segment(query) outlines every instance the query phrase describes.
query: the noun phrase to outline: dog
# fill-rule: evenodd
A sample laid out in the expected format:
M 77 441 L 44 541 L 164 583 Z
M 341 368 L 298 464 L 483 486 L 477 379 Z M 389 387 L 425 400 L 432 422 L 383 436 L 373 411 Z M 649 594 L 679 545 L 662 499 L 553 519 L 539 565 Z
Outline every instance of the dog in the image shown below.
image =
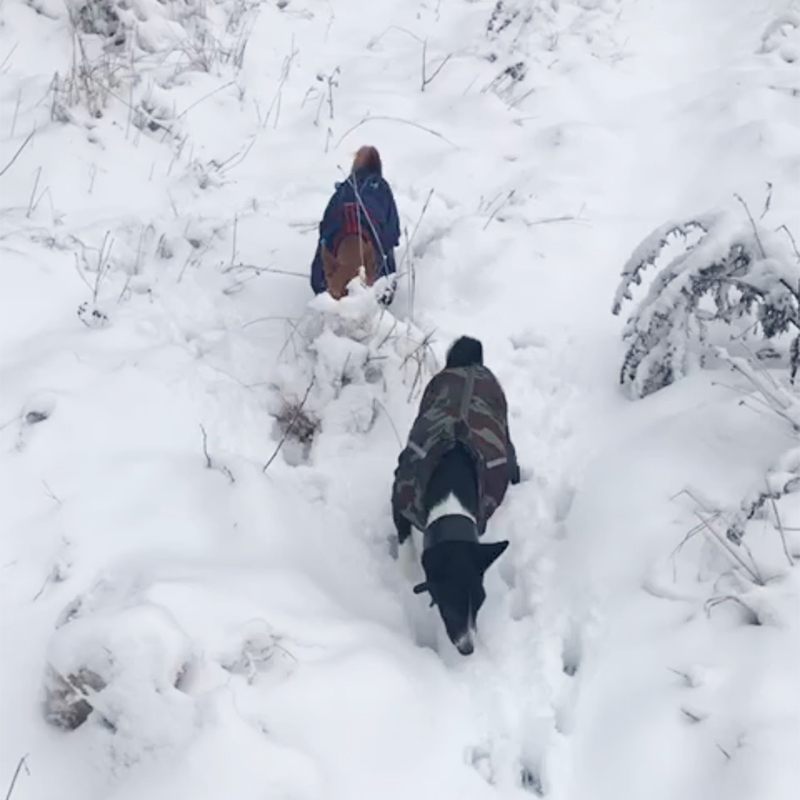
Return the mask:
M 311 286 L 316 295 L 326 291 L 337 300 L 346 295 L 349 282 L 358 276 L 363 266 L 365 283 L 371 287 L 379 277 L 393 276 L 389 283 L 391 288 L 384 299 L 387 305 L 391 301 L 396 273 L 394 249 L 399 243 L 400 235 L 399 217 L 392 190 L 383 176 L 383 167 L 379 151 L 374 146 L 362 146 L 355 154 L 350 174 L 346 180 L 336 184 L 335 191 L 326 208 L 319 226 L 319 240 L 311 268 Z
M 462 335 L 449 349 L 445 368 L 427 384 L 407 445 L 399 456 L 392 492 L 392 513 L 400 547 L 411 547 L 412 526 L 423 532 L 422 566 L 426 580 L 413 588 L 415 594 L 428 592 L 442 619 L 448 637 L 462 655 L 473 653 L 477 615 L 486 597 L 483 575 L 508 547 L 509 542 L 479 543 L 488 521 L 505 496 L 508 485 L 520 482 L 520 470 L 508 427 L 507 401 L 498 380 L 483 364 L 482 342 Z

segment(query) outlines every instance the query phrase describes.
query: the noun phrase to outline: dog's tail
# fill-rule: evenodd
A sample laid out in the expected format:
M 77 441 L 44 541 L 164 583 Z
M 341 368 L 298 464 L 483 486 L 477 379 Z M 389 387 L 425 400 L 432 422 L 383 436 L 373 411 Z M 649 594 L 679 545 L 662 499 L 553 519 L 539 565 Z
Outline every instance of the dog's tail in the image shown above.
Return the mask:
M 447 353 L 446 368 L 466 367 L 470 366 L 483 364 L 483 350 L 481 341 L 467 336 L 462 336 L 453 343 Z

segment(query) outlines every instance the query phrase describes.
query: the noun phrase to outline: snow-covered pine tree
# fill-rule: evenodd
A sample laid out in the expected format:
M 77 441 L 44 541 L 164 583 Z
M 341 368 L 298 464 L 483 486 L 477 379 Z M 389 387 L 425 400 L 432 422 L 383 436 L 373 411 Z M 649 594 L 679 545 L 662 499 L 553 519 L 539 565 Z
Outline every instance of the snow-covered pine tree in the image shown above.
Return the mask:
M 644 298 L 637 304 L 622 333 L 628 347 L 620 373 L 620 382 L 634 398 L 644 397 L 672 383 L 686 374 L 694 354 L 701 353 L 708 326 L 712 322 L 749 324 L 767 340 L 784 333 L 794 334 L 789 353 L 793 380 L 798 368 L 800 269 L 797 256 L 783 232 L 767 230 L 748 215 L 722 211 L 716 211 L 664 224 L 651 233 L 634 251 L 622 270 L 622 279 L 615 296 L 612 311 L 618 315 L 625 300 L 632 300 L 631 284 L 640 284 L 645 270 L 656 265 L 665 248 L 674 243 L 682 245 L 680 252 L 661 266 Z

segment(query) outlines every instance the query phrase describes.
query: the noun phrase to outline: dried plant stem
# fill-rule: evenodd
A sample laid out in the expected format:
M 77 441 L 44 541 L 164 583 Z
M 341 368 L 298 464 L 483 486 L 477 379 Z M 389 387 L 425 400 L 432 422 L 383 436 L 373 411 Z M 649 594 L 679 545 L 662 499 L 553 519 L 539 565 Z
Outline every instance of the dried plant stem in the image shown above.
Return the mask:
M 199 426 L 201 430 L 203 446 L 203 452 L 206 459 L 206 467 L 209 469 L 216 469 L 224 474 L 232 484 L 235 483 L 235 479 L 232 473 L 226 465 L 216 466 L 212 460 L 208 450 L 207 437 L 207 433 L 202 423 Z
M 483 227 L 484 231 L 492 221 L 496 215 L 512 198 L 515 194 L 515 190 L 511 189 L 502 201 L 492 212 L 490 216 Z
M 307 279 L 307 274 L 270 267 L 260 267 L 255 265 L 241 264 L 231 264 L 221 271 L 225 274 L 235 270 L 250 270 L 257 274 L 266 273 L 271 273 L 291 276 L 300 278 Z
M 766 183 L 767 189 L 767 193 L 766 195 L 764 208 L 760 217 L 760 219 L 763 219 L 765 215 L 769 212 L 771 204 L 772 197 L 773 185 L 770 181 Z
M 27 754 L 20 758 L 13 776 L 8 790 L 6 796 L 6 800 L 10 800 L 20 773 L 24 767 L 26 774 L 31 775 L 26 763 L 28 756 Z
M 742 559 L 712 527 L 709 520 L 705 520 L 698 512 L 694 513 L 703 524 L 703 528 L 708 534 L 709 540 L 714 542 L 728 557 L 734 561 L 744 569 L 754 583 L 761 585 L 765 584 L 762 578 L 759 574 L 756 568 L 749 565 Z
M 12 122 L 9 138 L 13 138 L 15 131 L 18 114 L 19 107 L 21 102 L 22 92 L 22 88 L 20 88 L 18 92 Z
M 208 451 L 207 444 L 207 433 L 205 428 L 202 423 L 199 425 L 201 432 L 202 436 L 203 448 L 203 452 L 206 459 L 206 464 L 207 468 L 211 469 L 213 465 Z
M 795 255 L 800 262 L 800 253 L 793 235 L 787 226 L 784 224 L 779 226 L 777 230 L 782 230 L 786 233 L 790 240 L 792 244 Z
M 767 482 L 767 492 L 771 503 L 777 526 L 780 536 L 783 550 L 790 568 L 794 566 L 794 560 L 789 551 L 784 530 L 775 499 L 775 497 Z
M 316 376 L 314 376 L 310 382 L 308 387 L 300 403 L 296 408 L 289 423 L 286 428 L 275 450 L 262 469 L 262 473 L 266 473 L 267 470 L 279 453 L 301 412 L 315 383 Z
M 36 132 L 36 128 L 34 128 L 26 138 L 6 165 L 0 172 L 0 177 L 6 173 L 16 160 L 34 136 Z
M 752 226 L 755 238 L 761 252 L 762 258 L 766 258 L 766 254 L 762 243 L 759 236 L 758 230 L 753 217 L 747 204 L 738 193 L 734 193 L 734 196 L 743 206 Z
M 212 96 L 236 84 L 236 80 L 232 80 L 227 83 L 209 92 L 191 104 L 185 109 L 177 115 L 176 119 L 179 119 L 187 114 L 191 110 Z
M 34 208 L 34 202 L 36 191 L 38 187 L 39 182 L 42 170 L 41 165 L 36 172 L 36 176 L 31 194 L 29 201 L 29 205 L 26 214 L 26 218 L 30 218 L 30 216 Z
M 448 54 L 439 64 L 430 77 L 427 77 L 427 38 L 422 41 L 422 78 L 421 91 L 424 92 L 427 85 L 433 81 L 452 57 L 452 53 Z
M 391 426 L 397 441 L 399 447 L 403 448 L 403 443 L 397 428 L 391 416 L 383 403 L 377 398 L 374 400 L 383 411 L 387 418 Z
M 706 614 L 710 616 L 711 609 L 726 602 L 733 602 L 739 604 L 744 610 L 750 623 L 759 626 L 761 622 L 756 611 L 739 597 L 735 595 L 725 595 L 709 599 L 705 604 Z
M 238 224 L 238 214 L 235 214 L 234 219 L 233 225 L 232 248 L 231 261 L 230 263 L 232 267 L 236 258 L 237 232 Z
M 434 130 L 428 127 L 415 122 L 394 116 L 384 115 L 377 115 L 375 116 L 366 117 L 345 131 L 336 143 L 337 148 L 348 135 L 361 126 L 369 122 L 378 121 L 392 121 L 411 126 L 424 131 L 442 140 L 456 150 L 461 148 L 446 137 Z

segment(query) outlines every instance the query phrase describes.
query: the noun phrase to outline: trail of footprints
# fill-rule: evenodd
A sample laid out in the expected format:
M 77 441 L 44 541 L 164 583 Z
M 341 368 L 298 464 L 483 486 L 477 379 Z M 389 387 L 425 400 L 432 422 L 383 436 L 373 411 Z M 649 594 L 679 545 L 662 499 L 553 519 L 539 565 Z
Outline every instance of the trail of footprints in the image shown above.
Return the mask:
M 502 631 L 492 634 L 487 666 L 490 673 L 478 670 L 469 679 L 470 690 L 485 721 L 486 739 L 470 749 L 466 760 L 489 783 L 504 789 L 516 788 L 536 797 L 546 797 L 549 792 L 547 760 L 552 745 L 572 733 L 583 652 L 584 626 L 559 597 L 556 569 L 560 555 L 560 543 L 566 536 L 565 522 L 575 492 L 558 468 L 571 442 L 570 416 L 575 412 L 576 389 L 561 377 L 561 349 L 539 336 L 528 333 L 515 338 L 512 362 L 515 370 L 508 393 L 524 411 L 511 424 L 519 452 L 534 456 L 536 463 L 523 463 L 523 484 L 514 491 L 527 493 L 516 497 L 509 523 L 516 550 L 515 560 L 500 567 L 502 581 L 509 596 Z

